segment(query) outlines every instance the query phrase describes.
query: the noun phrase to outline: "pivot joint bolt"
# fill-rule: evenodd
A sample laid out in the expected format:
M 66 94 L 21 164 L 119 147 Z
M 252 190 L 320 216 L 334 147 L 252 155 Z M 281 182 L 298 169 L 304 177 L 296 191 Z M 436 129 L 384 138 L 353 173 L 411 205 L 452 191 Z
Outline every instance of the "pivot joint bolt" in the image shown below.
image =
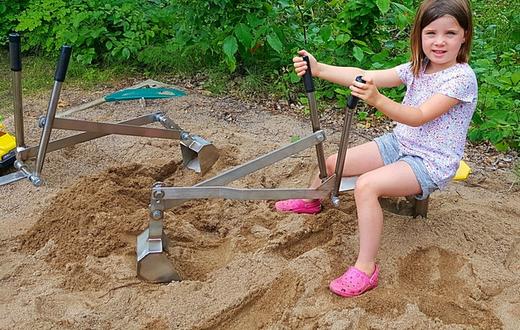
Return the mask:
M 44 116 L 40 116 L 38 120 L 38 124 L 39 128 L 44 128 L 44 127 L 46 123 L 46 117 Z
M 163 190 L 157 190 L 153 192 L 153 197 L 156 199 L 161 199 L 163 198 L 165 194 Z
M 181 131 L 180 138 L 182 140 L 188 140 L 190 138 L 190 134 L 188 132 L 184 131 L 182 133 Z
M 151 217 L 155 220 L 161 220 L 163 217 L 163 212 L 160 210 L 154 210 L 153 212 L 152 210 Z

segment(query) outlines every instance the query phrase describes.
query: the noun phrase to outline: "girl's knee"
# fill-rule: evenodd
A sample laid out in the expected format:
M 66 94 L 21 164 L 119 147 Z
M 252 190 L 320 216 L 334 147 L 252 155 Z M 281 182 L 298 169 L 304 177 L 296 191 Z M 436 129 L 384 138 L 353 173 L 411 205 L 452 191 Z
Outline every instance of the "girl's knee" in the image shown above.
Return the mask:
M 360 176 L 359 176 L 356 182 L 355 188 L 354 190 L 354 194 L 356 198 L 365 197 L 379 197 L 377 187 L 377 182 L 373 179 L 376 179 L 370 175 L 364 174 Z
M 335 155 L 328 156 L 326 160 L 326 165 L 327 173 L 328 175 L 332 175 L 335 171 L 337 156 L 337 154 L 333 154 Z

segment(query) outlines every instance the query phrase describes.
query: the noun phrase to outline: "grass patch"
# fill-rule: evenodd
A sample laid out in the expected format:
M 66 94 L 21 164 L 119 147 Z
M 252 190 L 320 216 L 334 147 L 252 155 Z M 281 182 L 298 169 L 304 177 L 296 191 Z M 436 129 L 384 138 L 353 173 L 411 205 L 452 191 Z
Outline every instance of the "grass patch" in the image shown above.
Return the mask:
M 67 72 L 66 83 L 69 86 L 81 88 L 87 91 L 95 89 L 102 85 L 110 84 L 128 78 L 129 76 L 136 75 L 134 71 L 120 65 L 106 68 L 93 66 L 85 66 L 76 62 L 71 61 Z M 45 57 L 37 56 L 24 56 L 22 60 L 22 87 L 23 97 L 30 97 L 48 91 L 50 95 L 54 82 L 54 76 L 56 68 L 57 60 Z M 12 79 L 12 74 L 7 51 L 0 53 L 0 115 L 4 117 L 10 116 L 13 112 L 13 102 L 11 93 Z

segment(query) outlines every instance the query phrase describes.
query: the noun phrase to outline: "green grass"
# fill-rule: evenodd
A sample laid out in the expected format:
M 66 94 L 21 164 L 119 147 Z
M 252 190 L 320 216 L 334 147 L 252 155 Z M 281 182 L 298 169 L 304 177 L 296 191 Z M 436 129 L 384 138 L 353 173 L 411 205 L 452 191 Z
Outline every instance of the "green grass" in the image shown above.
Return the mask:
M 86 90 L 92 90 L 118 81 L 137 74 L 135 72 L 122 66 L 114 66 L 107 68 L 102 68 L 94 66 L 84 66 L 71 60 L 67 73 L 66 82 L 67 86 L 77 87 Z M 22 60 L 22 89 L 23 97 L 29 97 L 49 91 L 49 96 L 54 83 L 54 77 L 57 59 L 53 59 L 37 56 L 24 56 Z M 11 115 L 13 111 L 13 104 L 11 92 L 12 78 L 7 52 L 4 52 L 0 54 L 0 116 L 6 117 Z

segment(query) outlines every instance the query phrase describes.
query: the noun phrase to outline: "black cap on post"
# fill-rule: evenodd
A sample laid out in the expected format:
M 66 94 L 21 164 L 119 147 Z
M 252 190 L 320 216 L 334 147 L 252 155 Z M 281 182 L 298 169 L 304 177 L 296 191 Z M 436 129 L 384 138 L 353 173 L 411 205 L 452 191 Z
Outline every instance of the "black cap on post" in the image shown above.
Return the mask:
M 307 56 L 303 56 L 303 59 L 306 61 L 307 65 L 307 69 L 303 77 L 305 89 L 307 93 L 310 93 L 315 91 L 312 77 L 312 73 L 310 64 L 309 57 Z
M 347 105 L 348 108 L 353 109 L 356 107 L 359 100 L 359 98 L 351 95 L 348 100 Z M 362 76 L 358 76 L 354 79 L 358 82 L 365 83 L 367 82 L 362 79 Z
M 13 71 L 21 71 L 22 69 L 21 56 L 20 35 L 16 33 L 13 33 L 9 34 L 9 53 L 11 69 Z
M 56 71 L 55 76 L 55 81 L 63 82 L 65 79 L 66 74 L 68 67 L 71 55 L 72 50 L 71 46 L 62 46 L 60 57 Z

